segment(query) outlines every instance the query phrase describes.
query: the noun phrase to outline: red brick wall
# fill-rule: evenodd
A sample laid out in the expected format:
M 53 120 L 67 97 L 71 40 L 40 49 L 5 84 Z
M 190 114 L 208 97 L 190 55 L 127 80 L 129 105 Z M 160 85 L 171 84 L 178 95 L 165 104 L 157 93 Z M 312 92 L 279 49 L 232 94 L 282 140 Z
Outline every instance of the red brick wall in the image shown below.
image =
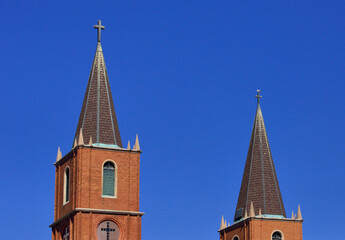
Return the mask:
M 229 227 L 224 230 L 220 231 L 220 240 L 232 240 L 236 234 L 241 240 L 258 240 L 265 239 L 270 240 L 273 232 L 277 230 L 283 234 L 283 240 L 290 240 L 288 239 L 297 240 L 303 240 L 302 231 L 302 221 L 296 221 L 284 219 L 280 220 L 259 218 L 249 219 Z
M 56 166 L 55 195 L 55 221 L 67 214 L 71 211 L 76 208 L 104 209 L 109 210 L 134 211 L 139 211 L 139 185 L 140 163 L 140 152 L 96 148 L 84 147 L 79 147 L 65 156 Z M 141 217 L 137 216 L 87 213 L 80 212 L 70 218 L 63 221 L 53 228 L 53 239 L 61 239 L 60 232 L 65 225 L 69 223 L 72 236 L 76 239 L 96 239 L 96 232 L 98 224 L 106 219 L 112 220 L 118 224 L 121 232 L 120 239 L 141 239 Z M 102 197 L 102 179 L 103 165 L 108 159 L 116 163 L 117 169 L 117 182 L 116 186 L 117 190 L 116 198 L 108 198 Z M 65 169 L 68 165 L 70 169 L 70 195 L 68 204 L 63 205 L 64 177 Z

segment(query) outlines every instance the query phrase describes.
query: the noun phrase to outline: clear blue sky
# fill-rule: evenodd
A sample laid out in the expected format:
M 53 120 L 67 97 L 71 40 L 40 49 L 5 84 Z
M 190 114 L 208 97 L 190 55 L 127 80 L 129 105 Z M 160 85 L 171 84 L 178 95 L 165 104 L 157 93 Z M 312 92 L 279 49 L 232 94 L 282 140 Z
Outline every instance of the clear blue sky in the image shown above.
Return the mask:
M 0 117 L 1 135 L 0 141 L 1 157 L 0 192 L 1 228 L 0 239 L 50 239 L 52 233 L 47 226 L 53 222 L 54 202 L 54 164 L 58 145 L 64 154 L 70 151 L 96 46 L 96 31 L 93 27 L 99 17 L 107 28 L 102 33 L 102 43 L 123 142 L 134 141 L 137 132 L 142 150 L 141 163 L 141 211 L 146 212 L 142 219 L 142 240 L 217 239 L 222 213 L 227 220 L 233 219 L 252 128 L 256 106 L 255 89 L 262 89 L 262 109 L 287 215 L 301 204 L 305 240 L 328 239 L 345 239 L 342 233 L 345 223 L 345 180 L 345 138 L 345 60 L 345 1 L 100 1 L 1 1 L 0 5 L 1 35 Z

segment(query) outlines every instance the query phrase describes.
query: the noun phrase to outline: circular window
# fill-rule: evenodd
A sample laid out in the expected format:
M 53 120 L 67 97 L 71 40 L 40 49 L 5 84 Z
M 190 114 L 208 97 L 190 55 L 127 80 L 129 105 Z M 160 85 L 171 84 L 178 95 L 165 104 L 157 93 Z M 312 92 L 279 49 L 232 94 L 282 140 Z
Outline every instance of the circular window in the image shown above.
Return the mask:
M 112 221 L 102 221 L 104 222 L 100 223 L 97 229 L 97 232 L 98 240 L 118 240 L 120 235 L 119 227 Z

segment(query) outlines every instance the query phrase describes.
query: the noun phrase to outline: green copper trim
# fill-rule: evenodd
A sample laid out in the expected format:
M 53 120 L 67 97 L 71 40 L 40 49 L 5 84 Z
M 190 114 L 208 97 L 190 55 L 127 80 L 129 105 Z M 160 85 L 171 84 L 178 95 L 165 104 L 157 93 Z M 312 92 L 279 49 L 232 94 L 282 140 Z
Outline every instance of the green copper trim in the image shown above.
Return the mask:
M 120 147 L 119 146 L 115 144 L 111 144 L 97 143 L 93 143 L 92 146 L 100 147 L 113 148 L 122 148 Z

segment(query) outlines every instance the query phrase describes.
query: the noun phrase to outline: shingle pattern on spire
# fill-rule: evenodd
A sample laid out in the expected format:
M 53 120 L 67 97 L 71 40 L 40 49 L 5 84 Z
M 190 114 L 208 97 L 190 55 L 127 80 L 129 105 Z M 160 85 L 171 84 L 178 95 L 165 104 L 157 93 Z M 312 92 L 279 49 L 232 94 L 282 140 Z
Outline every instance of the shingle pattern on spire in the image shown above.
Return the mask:
M 91 136 L 94 144 L 98 143 L 103 144 L 116 145 L 122 148 L 122 143 L 121 139 L 111 92 L 107 73 L 102 48 L 99 41 L 93 62 L 89 79 L 80 115 L 78 124 L 75 135 L 75 139 L 77 139 L 81 128 L 83 132 L 84 142 L 88 142 Z
M 258 104 L 253 128 L 246 162 L 239 195 L 236 210 L 243 209 L 241 217 L 244 217 L 244 211 L 249 210 L 251 202 L 253 203 L 255 211 L 255 215 L 259 215 L 259 209 L 262 208 L 262 214 L 275 215 L 281 215 L 286 217 L 285 210 L 279 186 L 268 140 L 260 105 Z

